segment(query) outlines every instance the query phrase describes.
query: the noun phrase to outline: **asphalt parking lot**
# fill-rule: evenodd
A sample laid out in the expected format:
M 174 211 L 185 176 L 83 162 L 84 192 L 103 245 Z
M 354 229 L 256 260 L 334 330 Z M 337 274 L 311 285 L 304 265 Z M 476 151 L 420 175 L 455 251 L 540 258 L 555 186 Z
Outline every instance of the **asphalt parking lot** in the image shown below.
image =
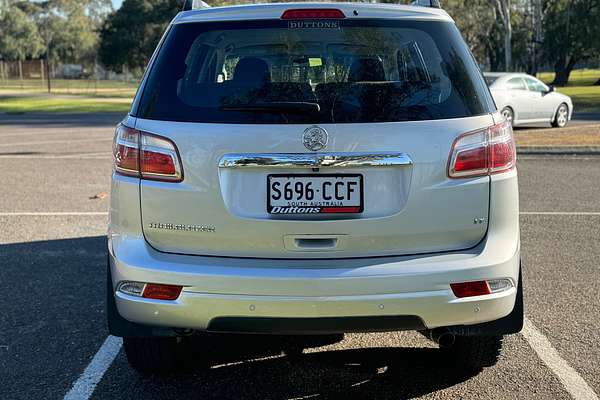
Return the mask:
M 524 333 L 507 338 L 503 359 L 498 365 L 473 376 L 450 364 L 441 351 L 416 333 L 354 334 L 333 345 L 314 349 L 297 359 L 267 354 L 230 354 L 217 364 L 187 374 L 157 377 L 141 377 L 129 368 L 117 339 L 107 339 L 104 311 L 107 209 L 111 166 L 110 147 L 116 115 L 89 117 L 0 117 L 0 294 L 0 399 L 102 399 L 125 398 L 166 399 L 302 399 L 306 398 L 391 399 L 419 398 L 432 399 L 598 399 L 600 380 L 600 156 L 524 156 L 520 158 L 522 246 L 527 323 Z

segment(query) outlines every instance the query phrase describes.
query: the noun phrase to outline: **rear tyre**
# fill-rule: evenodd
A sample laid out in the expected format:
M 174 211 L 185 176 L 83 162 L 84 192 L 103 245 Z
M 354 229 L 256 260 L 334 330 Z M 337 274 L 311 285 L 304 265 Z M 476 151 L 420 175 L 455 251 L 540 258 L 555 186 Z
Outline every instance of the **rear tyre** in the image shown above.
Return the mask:
M 568 122 L 568 106 L 564 103 L 562 103 L 558 108 L 555 114 L 554 120 L 552 122 L 552 126 L 558 128 L 562 128 L 566 126 Z
M 463 367 L 473 371 L 479 371 L 484 368 L 494 366 L 498 361 L 501 354 L 504 335 L 498 335 L 496 336 L 457 336 L 452 347 L 448 348 L 449 356 L 456 362 L 457 366 Z
M 504 107 L 506 108 L 502 109 L 501 114 L 505 119 L 507 121 L 511 124 L 511 127 L 513 125 L 514 115 L 514 114 L 513 110 L 509 107 Z
M 185 337 L 126 337 L 122 339 L 126 356 L 131 367 L 142 374 L 164 373 L 175 372 L 187 369 L 189 367 L 188 344 Z

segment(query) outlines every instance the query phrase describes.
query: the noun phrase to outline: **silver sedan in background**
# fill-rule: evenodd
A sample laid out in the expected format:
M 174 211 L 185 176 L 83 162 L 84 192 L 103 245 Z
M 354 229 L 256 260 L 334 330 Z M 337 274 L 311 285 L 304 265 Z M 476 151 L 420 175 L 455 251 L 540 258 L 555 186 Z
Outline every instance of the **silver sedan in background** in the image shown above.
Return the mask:
M 523 73 L 483 73 L 498 109 L 513 126 L 528 124 L 549 123 L 554 127 L 565 127 L 571 118 L 573 110 L 573 105 L 570 97 L 555 91 L 553 86 L 548 86 L 534 77 Z

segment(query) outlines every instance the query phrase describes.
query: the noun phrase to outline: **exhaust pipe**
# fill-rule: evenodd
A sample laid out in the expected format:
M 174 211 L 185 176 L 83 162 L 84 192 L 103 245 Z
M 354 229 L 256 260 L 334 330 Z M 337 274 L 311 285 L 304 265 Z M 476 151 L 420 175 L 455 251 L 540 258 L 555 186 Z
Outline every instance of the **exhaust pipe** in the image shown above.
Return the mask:
M 436 328 L 428 331 L 428 337 L 442 348 L 448 348 L 453 346 L 455 342 L 455 335 L 446 328 Z

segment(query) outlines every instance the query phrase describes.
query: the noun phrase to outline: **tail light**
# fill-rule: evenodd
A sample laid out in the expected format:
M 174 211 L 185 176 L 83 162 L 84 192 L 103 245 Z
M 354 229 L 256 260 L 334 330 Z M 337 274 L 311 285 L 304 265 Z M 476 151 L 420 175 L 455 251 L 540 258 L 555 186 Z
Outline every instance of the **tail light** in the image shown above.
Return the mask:
M 291 9 L 285 11 L 281 17 L 281 19 L 290 19 L 292 20 L 309 19 L 315 20 L 320 19 L 345 19 L 345 14 L 341 10 L 337 9 Z
M 516 151 L 514 139 L 510 123 L 506 121 L 481 130 L 466 133 L 458 137 L 454 142 L 451 149 L 448 168 L 448 176 L 451 178 L 462 178 L 488 175 L 508 171 L 514 168 L 516 164 Z
M 114 156 L 114 166 L 116 172 L 123 175 L 139 177 L 143 179 L 176 182 L 181 182 L 183 178 L 183 170 L 178 151 L 174 143 L 169 139 L 156 135 L 130 128 L 123 125 L 119 125 L 116 132 L 113 152 Z

